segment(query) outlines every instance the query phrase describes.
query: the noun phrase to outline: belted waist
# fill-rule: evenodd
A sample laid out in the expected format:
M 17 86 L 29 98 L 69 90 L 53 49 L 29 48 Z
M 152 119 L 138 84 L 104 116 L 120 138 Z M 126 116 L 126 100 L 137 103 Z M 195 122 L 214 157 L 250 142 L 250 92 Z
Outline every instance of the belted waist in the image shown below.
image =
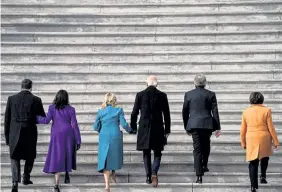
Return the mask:
M 247 132 L 254 132 L 263 131 L 267 131 L 268 133 L 268 129 L 267 126 L 255 126 L 257 127 L 253 126 L 255 127 L 249 127 L 247 128 Z

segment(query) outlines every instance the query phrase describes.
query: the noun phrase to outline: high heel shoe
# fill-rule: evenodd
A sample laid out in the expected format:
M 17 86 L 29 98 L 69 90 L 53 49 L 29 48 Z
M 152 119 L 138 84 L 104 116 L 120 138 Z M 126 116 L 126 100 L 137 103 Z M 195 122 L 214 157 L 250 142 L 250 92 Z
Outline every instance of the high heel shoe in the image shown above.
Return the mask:
M 197 183 L 202 184 L 202 176 L 198 176 L 196 182 Z
M 257 192 L 255 187 L 251 187 L 251 192 Z
M 116 183 L 117 182 L 116 179 L 116 175 L 114 171 L 112 171 L 111 177 L 113 182 Z
M 56 192 L 60 192 L 59 186 L 57 185 L 54 186 L 54 191 Z
M 65 184 L 69 184 L 70 182 L 70 177 L 68 172 L 66 172 L 65 175 L 65 181 L 64 182 Z

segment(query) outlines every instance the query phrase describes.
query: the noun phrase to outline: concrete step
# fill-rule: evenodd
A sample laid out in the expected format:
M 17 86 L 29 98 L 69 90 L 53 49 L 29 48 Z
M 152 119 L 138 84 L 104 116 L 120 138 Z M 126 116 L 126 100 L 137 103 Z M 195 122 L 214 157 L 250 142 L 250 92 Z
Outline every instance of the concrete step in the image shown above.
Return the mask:
M 9 81 L 19 81 L 27 77 L 27 76 L 31 77 L 35 81 L 40 81 L 43 77 L 45 81 L 56 81 L 60 80 L 67 81 L 69 80 L 74 81 L 83 81 L 88 82 L 92 80 L 94 76 L 96 80 L 103 82 L 118 80 L 123 81 L 132 82 L 141 80 L 141 79 L 145 80 L 148 76 L 149 71 L 138 71 L 134 72 L 120 71 L 112 71 L 97 72 L 93 70 L 94 72 L 90 71 L 86 71 L 67 73 L 68 72 L 59 71 L 55 73 L 47 71 L 37 72 L 10 72 L 2 71 L 1 75 L 4 80 Z M 206 75 L 210 81 L 218 81 L 223 79 L 227 81 L 242 79 L 242 83 L 246 79 L 248 79 L 251 75 L 253 81 L 268 80 L 282 80 L 282 70 L 267 70 L 245 71 L 240 70 L 236 71 L 235 70 L 229 71 L 216 70 L 194 71 L 189 71 L 178 71 L 176 72 L 172 71 L 168 72 L 166 71 L 159 71 L 154 73 L 160 81 L 187 81 L 192 80 L 196 74 L 202 73 Z
M 168 32 L 161 33 L 151 32 L 113 32 L 103 33 L 95 32 L 91 33 L 87 32 L 47 32 L 9 32 L 1 34 L 1 38 L 2 42 L 37 42 L 60 43 L 106 43 L 157 43 L 155 42 L 162 43 L 160 42 L 169 43 L 188 43 L 192 42 L 215 41 L 219 42 L 224 41 L 245 41 L 258 40 L 265 41 L 278 40 L 276 41 L 282 40 L 282 36 L 279 35 L 279 31 L 273 30 L 268 29 L 263 31 L 241 31 L 221 32 L 217 31 L 211 32 L 204 32 L 200 33 L 194 32 Z
M 170 52 L 167 51 L 163 52 L 121 52 L 117 53 L 113 52 L 91 52 L 87 53 L 69 52 L 55 52 L 21 53 L 14 52 L 8 53 L 2 53 L 2 62 L 24 62 L 26 61 L 35 62 L 39 60 L 43 60 L 46 62 L 60 62 L 64 61 L 81 62 L 96 62 L 100 61 L 107 62 L 120 61 L 129 62 L 135 60 L 141 62 L 164 61 L 162 60 L 171 61 L 179 61 L 188 60 L 192 62 L 200 60 L 207 60 L 215 62 L 224 60 L 229 61 L 239 60 L 243 59 L 247 62 L 260 59 L 266 60 L 282 59 L 282 53 L 280 50 L 248 51 L 204 51 L 184 52 L 186 51 Z
M 82 100 L 87 101 L 93 101 L 93 98 L 103 101 L 104 95 L 108 92 L 105 90 L 96 90 L 92 91 L 68 91 L 71 101 L 78 101 Z M 218 100 L 227 100 L 231 98 L 238 100 L 247 100 L 250 94 L 250 90 L 211 90 L 215 92 Z M 40 87 L 34 87 L 32 93 L 40 97 L 43 101 L 47 101 L 51 103 L 55 96 L 58 90 L 54 90 L 48 91 L 40 90 Z M 137 93 L 141 90 L 122 90 L 113 92 L 117 95 L 118 101 L 134 101 Z M 260 91 L 264 95 L 265 101 L 273 99 L 282 99 L 282 90 L 276 89 L 259 89 L 251 91 Z M 189 89 L 185 90 L 163 90 L 167 95 L 169 100 L 183 100 L 185 94 Z M 19 91 L 18 87 L 15 86 L 14 89 L 18 89 L 16 90 L 2 91 L 1 94 L 2 101 L 6 101 L 9 95 L 13 95 L 18 93 Z M 231 110 L 227 113 L 233 113 L 237 114 L 243 110 Z M 94 109 L 89 112 L 86 111 L 85 114 L 94 113 L 98 112 Z M 179 112 L 178 110 L 174 112 Z
M 112 43 L 114 44 L 104 43 L 97 44 L 89 43 L 85 43 L 81 44 L 75 43 L 35 43 L 1 43 L 2 47 L 1 50 L 4 54 L 16 52 L 21 53 L 38 53 L 71 52 L 81 53 L 104 52 L 144 52 L 148 51 L 155 52 L 169 51 L 167 52 L 182 51 L 219 51 L 224 50 L 228 51 L 237 50 L 243 51 L 268 50 L 277 50 L 282 49 L 282 41 L 273 40 L 275 41 L 237 41 L 215 42 L 211 42 L 183 43 L 143 43 Z
M 113 191 L 132 192 L 143 192 L 147 191 L 152 192 L 198 192 L 220 192 L 228 190 L 234 192 L 250 192 L 250 185 L 245 182 L 241 183 L 237 183 L 215 184 L 217 183 L 206 184 L 198 185 L 200 184 L 184 183 L 175 184 L 165 183 L 160 183 L 158 188 L 154 188 L 150 185 L 137 183 L 123 184 L 118 184 L 111 187 Z M 104 184 L 80 184 L 62 185 L 60 190 L 65 190 L 71 192 L 79 191 L 82 192 L 89 192 L 91 189 L 91 192 L 105 192 Z M 23 186 L 21 185 L 19 189 L 24 192 L 49 192 L 54 188 L 49 184 L 39 184 L 35 185 Z M 260 186 L 260 192 L 281 192 L 282 185 L 275 183 L 275 184 Z M 10 184 L 6 184 L 1 186 L 1 191 L 6 192 L 10 192 L 11 188 Z
M 224 173 L 210 172 L 205 174 L 204 179 L 204 183 L 210 183 L 214 184 L 221 183 L 247 183 L 249 180 L 249 174 L 244 172 L 245 173 Z M 173 183 L 175 184 L 180 183 L 190 183 L 195 182 L 195 172 L 177 172 L 179 173 L 172 172 L 163 172 L 159 174 L 159 183 Z M 71 183 L 79 184 L 86 183 L 104 183 L 104 178 L 102 174 L 95 172 L 91 174 L 78 173 L 74 171 L 74 172 L 70 174 Z M 118 183 L 144 183 L 144 179 L 145 175 L 144 172 L 132 172 L 116 171 L 116 178 Z M 41 183 L 50 184 L 50 185 L 54 183 L 54 176 L 50 174 L 45 174 L 39 173 L 41 174 L 31 174 L 32 180 L 35 184 Z M 282 173 L 267 173 L 267 180 L 271 186 L 272 185 L 279 182 L 282 177 Z M 11 172 L 7 173 L 2 173 L 1 178 L 2 185 L 11 183 Z M 65 182 L 64 181 L 64 172 L 61 177 L 61 183 Z
M 246 155 L 245 151 L 241 150 L 242 151 L 234 152 L 227 152 L 223 151 L 219 152 L 212 152 L 209 159 L 209 162 L 215 162 L 219 161 L 227 163 L 232 162 L 242 162 L 240 163 L 246 162 Z M 176 151 L 164 151 L 163 154 L 162 158 L 162 162 L 169 162 L 174 163 L 186 161 L 191 161 L 191 163 L 194 159 L 193 156 L 193 152 L 180 151 L 174 152 Z M 86 162 L 98 163 L 98 152 L 96 151 L 79 151 L 77 155 L 77 160 L 78 164 L 81 163 L 88 163 Z M 143 162 L 143 156 L 142 152 L 136 151 L 124 151 L 124 163 L 133 162 Z M 1 152 L 1 163 L 10 163 L 10 156 L 8 152 Z M 271 158 L 271 162 L 281 162 L 282 160 L 282 152 L 275 152 L 273 156 Z M 36 162 L 45 162 L 46 158 L 46 152 L 37 152 Z
M 188 31 L 195 32 L 211 32 L 213 31 L 230 32 L 235 30 L 240 31 L 244 31 L 257 30 L 257 31 L 270 29 L 275 30 L 282 30 L 281 21 L 275 21 L 270 20 L 263 22 L 264 21 L 234 22 L 216 22 L 205 23 L 201 22 L 197 23 L 160 23 L 148 24 L 132 23 L 128 24 L 120 23 L 86 23 L 82 24 L 78 22 L 68 23 L 57 23 L 55 24 L 26 22 L 24 23 L 21 22 L 12 24 L 8 22 L 2 22 L 1 27 L 2 25 L 1 31 L 4 32 L 115 32 L 155 32 L 174 32 L 172 31 L 184 32 Z
M 4 4 L 11 4 L 15 5 L 15 4 L 38 5 L 60 6 L 67 6 L 65 5 L 72 6 L 74 5 L 79 6 L 101 6 L 114 7 L 118 6 L 120 7 L 127 6 L 125 7 L 132 6 L 162 6 L 166 7 L 171 6 L 178 6 L 189 5 L 193 6 L 198 5 L 206 6 L 211 5 L 209 6 L 215 5 L 213 6 L 224 5 L 233 5 L 250 6 L 267 5 L 280 4 L 281 2 L 277 0 L 266 0 L 268 1 L 260 0 L 255 1 L 249 0 L 243 0 L 245 1 L 239 0 L 207 0 L 200 2 L 197 0 L 161 0 L 163 1 L 155 0 L 97 0 L 94 2 L 91 0 L 54 0 L 32 0 L 34 1 L 26 0 L 2 0 L 1 2 Z
M 242 110 L 246 108 L 250 105 L 248 99 L 244 100 L 222 100 L 218 101 L 220 110 L 226 110 L 230 109 L 237 110 Z M 72 106 L 74 106 L 75 107 L 77 111 L 86 110 L 98 110 L 100 107 L 101 109 L 102 99 L 103 98 L 99 98 L 100 101 L 75 101 L 71 102 Z M 282 109 L 281 100 L 268 100 L 264 102 L 266 106 L 271 108 L 273 111 Z M 183 104 L 183 100 L 169 100 L 171 110 L 182 110 Z M 121 101 L 119 102 L 119 106 L 123 108 L 125 110 L 132 110 L 134 102 L 134 100 L 130 101 Z M 2 112 L 5 110 L 6 106 L 6 101 L 1 101 L 1 106 Z M 52 101 L 47 102 L 43 101 L 44 108 L 47 109 L 49 105 L 50 105 Z
M 248 170 L 248 163 L 246 162 L 210 162 L 209 164 L 209 168 L 210 170 L 214 170 L 218 172 L 223 172 L 227 173 L 234 172 L 247 172 Z M 189 162 L 185 161 L 187 162 L 173 162 L 175 163 L 167 162 L 162 162 L 161 167 L 161 171 L 159 172 L 178 172 L 185 171 L 192 172 L 194 168 L 194 164 L 193 162 Z M 144 170 L 144 166 L 143 162 L 128 162 L 123 165 L 122 170 L 128 172 L 143 172 Z M 93 162 L 89 162 L 85 163 L 79 163 L 77 167 L 77 172 L 86 173 L 91 174 L 97 171 L 96 168 L 97 165 Z M 268 172 L 279 173 L 281 173 L 282 169 L 282 163 L 280 162 L 272 162 L 268 168 Z M 36 162 L 33 169 L 33 173 L 42 173 L 42 170 L 44 166 L 44 162 Z M 10 163 L 1 163 L 1 173 L 6 172 L 10 172 L 11 168 L 10 167 Z
M 240 141 L 240 127 L 238 127 L 238 130 L 227 131 L 223 129 L 221 135 L 218 139 L 214 136 L 211 137 L 212 141 L 220 140 L 225 141 Z M 183 127 L 182 131 L 173 130 L 168 139 L 168 143 L 176 141 L 192 141 L 192 137 L 187 135 Z M 89 127 L 88 131 L 80 131 L 81 135 L 82 142 L 90 142 L 99 141 L 99 136 L 97 132 L 93 130 L 93 126 L 89 126 Z M 43 131 L 42 132 L 40 128 L 38 128 L 38 137 L 41 142 L 46 141 L 46 142 L 50 141 L 50 129 L 49 131 L 45 130 Z M 137 136 L 135 135 L 131 135 L 123 131 L 123 141 L 129 141 L 136 142 L 137 138 Z M 276 130 L 278 137 L 282 139 L 282 129 L 278 129 Z M 4 133 L 2 132 L 0 137 L 4 138 Z M 51 125 L 48 126 L 51 127 Z
M 224 150 L 227 151 L 238 151 L 243 150 L 242 148 L 239 140 L 233 141 L 226 141 L 219 139 L 213 139 L 211 147 L 213 153 L 214 152 L 220 152 Z M 174 151 L 178 150 L 187 151 L 193 151 L 193 146 L 192 139 L 191 139 L 187 136 L 189 138 L 183 141 L 170 141 L 168 145 L 165 148 L 166 151 Z M 92 142 L 83 141 L 80 151 L 89 151 L 98 150 L 98 141 L 90 141 Z M 136 150 L 136 140 L 134 141 L 124 141 L 124 150 L 129 150 L 131 151 Z M 49 141 L 38 141 L 37 144 L 37 150 L 40 151 L 48 151 Z M 9 149 L 6 145 L 3 138 L 2 137 L 1 148 L 2 152 L 7 152 L 10 150 Z
M 114 69 L 115 67 L 115 71 L 127 71 L 129 72 L 144 71 L 144 69 L 148 69 L 151 71 L 158 71 L 161 66 L 162 70 L 179 72 L 177 71 L 184 71 L 188 69 L 191 71 L 220 70 L 238 70 L 247 71 L 254 70 L 252 71 L 261 70 L 273 70 L 282 69 L 282 65 L 279 65 L 282 61 L 278 60 L 269 61 L 241 62 L 218 62 L 214 63 L 206 62 L 197 62 L 193 63 L 179 62 L 146 62 L 148 63 L 136 62 L 122 63 L 118 62 L 104 63 L 87 63 L 55 62 L 52 63 L 38 62 L 31 63 L 27 62 L 2 62 L 1 67 L 2 71 L 9 72 L 13 72 L 18 73 L 24 71 L 28 71 L 32 73 L 40 71 L 47 71 L 57 73 L 59 68 L 63 71 L 67 73 L 78 72 L 86 70 L 96 72 L 103 72 Z
M 88 23 L 97 23 L 101 24 L 106 23 L 129 23 L 155 24 L 175 22 L 192 23 L 199 23 L 199 21 L 216 23 L 217 22 L 230 22 L 234 21 L 241 22 L 247 22 L 254 21 L 258 22 L 275 21 L 280 21 L 280 12 L 276 9 L 282 9 L 282 2 L 280 5 L 275 5 L 272 11 L 266 10 L 262 7 L 258 10 L 244 10 L 248 7 L 244 7 L 239 11 L 234 10 L 222 11 L 215 7 L 207 7 L 206 9 L 194 7 L 180 7 L 182 8 L 172 7 L 163 9 L 157 8 L 152 9 L 148 8 L 143 9 L 137 8 L 133 8 L 108 11 L 102 10 L 99 13 L 99 7 L 88 8 L 72 7 L 74 8 L 65 7 L 43 8 L 6 8 L 2 6 L 2 14 L 1 18 L 3 23 L 17 24 L 20 23 L 38 23 L 42 24 L 46 23 L 51 24 L 63 23 L 66 24 L 76 22 L 81 24 Z M 60 9 L 60 12 L 57 10 Z

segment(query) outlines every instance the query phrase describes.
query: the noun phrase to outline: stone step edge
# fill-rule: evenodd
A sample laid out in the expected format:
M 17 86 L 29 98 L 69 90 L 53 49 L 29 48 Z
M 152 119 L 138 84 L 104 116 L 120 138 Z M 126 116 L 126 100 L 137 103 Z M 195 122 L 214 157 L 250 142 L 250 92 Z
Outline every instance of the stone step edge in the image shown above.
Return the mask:
M 73 94 L 105 94 L 109 92 L 103 89 L 96 89 L 94 90 L 88 90 L 74 91 L 72 90 L 68 91 L 68 93 Z M 224 90 L 212 90 L 213 92 L 218 93 L 250 93 L 250 90 L 248 89 L 242 89 L 238 90 L 230 89 L 231 90 L 226 89 Z M 278 93 L 282 92 L 282 90 L 280 89 L 275 89 L 269 88 L 271 89 L 255 89 L 263 93 Z M 34 90 L 36 91 L 32 91 L 32 93 L 37 94 L 56 94 L 57 92 L 57 90 L 46 90 L 48 91 L 42 90 L 43 91 Z M 131 89 L 133 90 L 127 89 L 129 90 L 122 90 L 114 91 L 116 95 L 117 94 L 126 94 L 133 93 L 135 94 L 139 91 Z M 189 90 L 183 90 L 185 89 L 181 90 L 166 90 L 165 93 L 166 93 L 173 94 L 171 93 L 178 94 L 183 93 L 183 95 Z M 4 94 L 8 94 L 17 93 L 20 91 L 3 91 L 2 89 L 1 93 Z M 225 111 L 232 112 L 236 112 L 239 110 L 223 110 Z M 175 110 L 170 110 L 173 111 Z
M 87 16 L 104 17 L 129 17 L 127 16 L 134 17 L 168 17 L 174 17 L 195 16 L 224 16 L 245 15 L 243 16 L 252 15 L 258 15 L 262 14 L 267 15 L 274 15 L 282 13 L 278 10 L 270 11 L 252 11 L 248 10 L 244 11 L 225 11 L 217 10 L 215 11 L 206 11 L 198 12 L 180 11 L 176 13 L 164 11 L 156 12 L 157 11 L 150 12 L 152 11 L 136 12 L 126 12 L 122 11 L 120 12 L 114 11 L 116 12 L 111 12 L 111 14 L 99 12 L 91 13 L 55 13 L 51 12 L 51 13 L 46 12 L 42 13 L 34 12 L 28 13 L 2 12 L 1 16 L 4 17 L 37 17 L 67 17 L 65 16 L 72 17 L 83 17 Z M 40 6 L 41 10 L 45 8 Z M 2 4 L 2 6 L 2 11 L 4 8 Z M 21 7 L 17 9 L 21 9 L 23 7 Z
M 182 3 L 177 3 L 179 4 L 169 2 L 169 3 L 164 2 L 150 3 L 145 2 L 145 3 L 125 4 L 88 4 L 90 3 L 84 4 L 76 4 L 70 3 L 72 4 L 66 3 L 67 4 L 61 3 L 63 4 L 57 3 L 48 3 L 42 2 L 22 3 L 3 3 L 2 1 L 2 6 L 8 6 L 12 7 L 16 6 L 23 7 L 28 7 L 33 6 L 31 7 L 42 6 L 53 6 L 57 7 L 64 6 L 70 6 L 91 7 L 95 6 L 100 7 L 121 7 L 126 6 L 124 7 L 139 6 L 154 6 L 152 7 L 159 6 L 165 6 L 163 7 L 172 6 L 194 6 L 220 6 L 241 5 L 246 5 L 244 6 L 253 5 L 258 5 L 262 4 L 263 5 L 265 4 L 270 5 L 277 4 L 281 4 L 281 1 L 274 0 L 262 1 L 259 0 L 255 2 L 247 0 L 242 2 L 226 1 L 225 2 L 215 1 L 206 2 L 202 3 L 197 1 L 197 2 L 190 1 Z
M 207 176 L 249 176 L 249 173 L 245 172 L 235 172 L 231 173 L 217 172 L 209 172 L 204 174 Z M 169 175 L 178 176 L 194 176 L 195 174 L 195 172 L 162 172 L 160 171 L 158 175 L 161 177 L 164 176 L 171 176 Z M 115 174 L 118 176 L 130 175 L 137 176 L 144 176 L 144 172 L 126 172 L 122 170 L 120 170 Z M 81 173 L 74 171 L 71 173 L 71 177 L 72 175 L 77 176 L 92 176 L 90 175 L 99 176 L 103 174 L 97 172 L 89 173 Z M 53 177 L 53 175 L 49 174 L 43 174 L 35 173 L 31 175 L 33 176 L 31 177 Z M 277 173 L 267 172 L 267 176 L 268 176 L 275 177 L 273 176 L 281 177 L 282 175 L 282 173 Z M 5 172 L 0 174 L 3 177 L 9 177 L 12 175 L 9 173 Z M 64 173 L 61 174 L 64 175 Z
M 102 43 L 93 43 L 95 42 L 89 43 L 79 43 L 73 42 L 75 43 L 69 42 L 70 43 L 44 42 L 1 42 L 1 45 L 9 47 L 10 46 L 34 46 L 35 48 L 38 46 L 126 46 L 124 45 L 131 46 L 145 46 L 160 45 L 164 46 L 169 45 L 173 46 L 190 45 L 196 46 L 201 45 L 208 45 L 210 44 L 215 45 L 219 44 L 220 45 L 240 45 L 261 44 L 278 44 L 282 43 L 282 40 L 249 40 L 229 41 L 219 41 L 213 40 L 215 41 L 207 41 L 199 42 L 201 41 L 191 42 L 152 42 L 144 43 L 146 42 L 128 43 L 106 43 L 108 42 Z M 7 47 L 2 47 L 5 48 Z
M 162 152 L 163 156 L 169 155 L 178 156 L 182 155 L 184 156 L 193 154 L 193 151 L 186 151 L 188 150 L 183 151 L 179 150 L 175 151 L 170 150 L 166 150 Z M 237 151 L 231 151 L 233 152 L 225 151 L 213 151 L 212 150 L 211 155 L 241 155 L 245 156 L 246 154 L 245 150 L 241 149 L 243 150 Z M 89 150 L 85 151 L 78 151 L 77 154 L 79 156 L 86 155 L 98 155 L 98 151 L 96 150 Z M 123 153 L 124 156 L 137 155 L 142 155 L 142 153 L 141 151 L 131 150 L 124 150 Z M 37 151 L 37 155 L 45 155 L 49 152 L 45 151 Z M 275 151 L 274 154 L 274 156 L 282 156 L 282 152 L 280 151 Z M 2 155 L 7 155 L 11 154 L 7 151 L 2 151 L 1 154 L 2 158 L 4 156 Z M 210 161 L 213 162 L 215 161 Z M 5 163 L 7 162 L 2 162 Z M 282 176 L 282 173 L 281 174 Z
M 71 36 L 69 35 L 76 36 L 84 36 L 82 35 L 91 36 L 95 35 L 104 36 L 121 36 L 134 35 L 159 36 L 157 35 L 164 36 L 173 36 L 180 35 L 178 36 L 189 35 L 217 35 L 215 36 L 222 35 L 228 35 L 249 34 L 266 34 L 273 33 L 278 35 L 278 34 L 282 33 L 282 31 L 280 30 L 268 30 L 254 31 L 248 30 L 250 31 L 235 31 L 229 32 L 231 31 L 223 32 L 219 31 L 201 32 L 104 32 L 54 32 L 49 32 L 51 33 L 45 32 L 2 32 L 1 35 L 36 35 L 59 36 Z
M 154 72 L 148 71 L 116 71 L 98 72 L 92 71 L 94 72 L 88 71 L 77 71 L 71 72 L 72 75 L 73 74 L 99 74 L 104 75 L 113 74 L 122 75 L 124 74 L 129 75 L 127 74 L 134 75 L 148 75 L 148 73 L 153 73 L 156 75 L 195 75 L 199 73 L 202 73 L 206 75 L 222 74 L 226 75 L 227 74 L 231 75 L 240 74 L 263 74 L 282 73 L 282 69 L 261 69 L 259 70 L 254 70 L 250 71 L 244 70 L 227 70 L 229 71 L 223 70 L 196 70 L 190 71 L 192 70 L 186 71 L 185 70 L 179 71 L 158 71 Z M 2 71 L 1 74 L 47 74 L 51 73 L 54 74 L 54 72 L 50 72 L 46 71 L 42 72 L 25 72 L 27 71 L 20 72 L 6 71 Z M 55 74 L 69 74 L 71 73 L 70 72 L 66 72 L 62 71 L 64 72 L 58 72 Z M 36 54 L 34 53 L 23 53 L 26 54 Z M 272 80 L 277 80 L 275 79 L 269 79 Z
M 268 21 L 254 21 L 238 22 L 240 21 L 232 22 L 203 22 L 195 23 L 197 22 L 189 23 L 155 23 L 149 24 L 151 23 L 146 24 L 134 23 L 94 23 L 87 22 L 89 23 L 73 22 L 64 23 L 60 22 L 53 23 L 35 22 L 37 23 L 31 22 L 17 22 L 13 23 L 7 22 L 3 22 L 1 23 L 2 27 L 8 26 L 21 25 L 33 25 L 37 26 L 39 25 L 52 26 L 56 25 L 61 26 L 76 26 L 76 25 L 80 26 L 84 25 L 85 26 L 132 26 L 136 27 L 140 26 L 145 27 L 151 27 L 178 26 L 182 26 L 180 27 L 192 25 L 194 26 L 197 25 L 214 25 L 218 26 L 223 25 L 244 25 L 267 25 L 280 24 L 281 26 L 282 21 L 270 20 Z

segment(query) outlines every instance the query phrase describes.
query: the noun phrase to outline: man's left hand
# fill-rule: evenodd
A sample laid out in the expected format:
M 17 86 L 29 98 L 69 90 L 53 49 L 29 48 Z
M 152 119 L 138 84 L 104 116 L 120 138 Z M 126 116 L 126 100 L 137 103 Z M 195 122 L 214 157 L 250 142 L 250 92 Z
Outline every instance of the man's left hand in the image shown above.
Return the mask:
M 216 138 L 217 138 L 221 135 L 221 131 L 219 130 L 218 129 L 215 133 Z

